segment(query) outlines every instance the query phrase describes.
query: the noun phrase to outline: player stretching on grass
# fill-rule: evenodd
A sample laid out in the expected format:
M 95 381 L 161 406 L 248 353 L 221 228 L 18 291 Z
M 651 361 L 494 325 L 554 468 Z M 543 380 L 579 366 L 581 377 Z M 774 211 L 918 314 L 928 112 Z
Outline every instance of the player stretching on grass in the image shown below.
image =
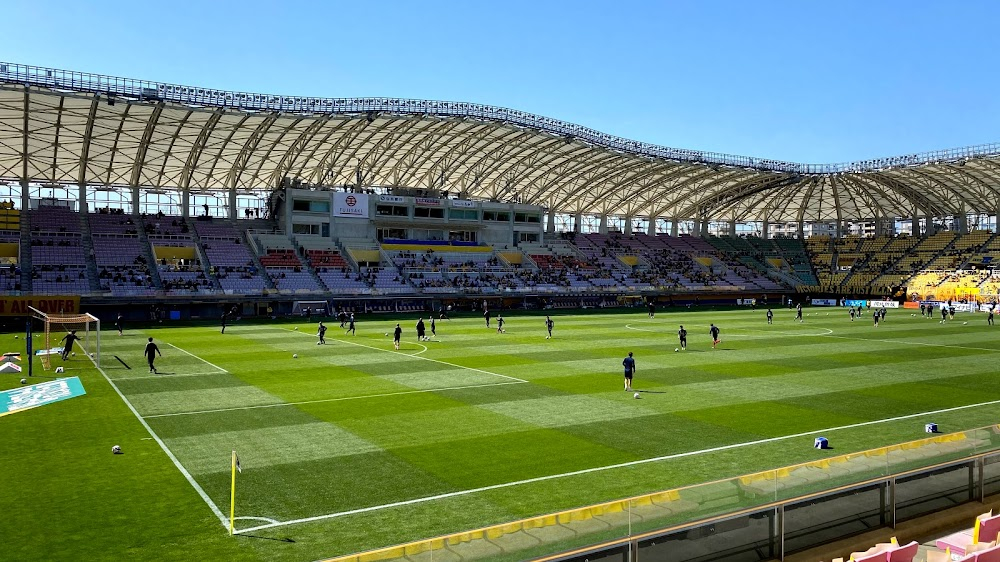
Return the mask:
M 144 351 L 149 367 L 149 373 L 158 374 L 154 364 L 155 357 L 158 355 L 162 357 L 162 355 L 157 345 L 153 342 L 153 338 L 149 337 Z
M 624 374 L 624 391 L 632 391 L 631 386 L 633 375 L 636 370 L 636 367 L 632 352 L 629 352 L 627 357 L 623 360 Z
M 554 323 L 550 316 L 546 316 L 545 325 L 547 330 L 548 336 L 547 334 L 546 339 L 552 339 L 552 331 Z
M 713 342 L 713 350 L 720 342 L 719 337 L 720 329 L 713 324 L 711 324 L 710 330 L 710 334 L 712 338 Z

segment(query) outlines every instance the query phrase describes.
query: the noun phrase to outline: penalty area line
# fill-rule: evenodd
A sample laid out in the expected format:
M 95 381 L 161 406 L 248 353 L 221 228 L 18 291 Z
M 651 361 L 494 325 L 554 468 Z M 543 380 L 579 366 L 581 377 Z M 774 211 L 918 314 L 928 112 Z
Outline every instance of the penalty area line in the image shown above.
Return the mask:
M 368 349 L 412 357 L 418 359 L 442 364 L 461 369 L 463 369 L 512 380 L 522 383 L 530 382 L 516 377 L 490 372 L 480 369 L 460 365 L 444 361 L 421 356 L 416 353 L 411 354 L 397 351 L 384 349 L 346 340 L 334 339 L 334 341 L 366 348 Z M 292 333 L 300 333 L 309 337 L 316 337 L 316 336 L 284 328 L 279 328 Z
M 862 341 L 871 341 L 885 343 L 937 347 L 963 349 L 983 351 L 994 352 L 1000 352 L 1000 349 L 985 348 L 959 345 L 941 344 L 922 342 L 913 342 L 898 340 L 877 339 L 830 335 L 823 336 L 824 337 Z
M 213 409 L 206 410 L 150 415 L 145 416 L 146 419 L 224 412 L 294 406 L 352 400 L 386 397 L 413 394 L 479 388 L 521 384 L 525 385 L 526 381 L 505 382 L 438 388 L 403 391 L 388 393 L 342 397 L 293 402 L 287 402 L 249 406 Z
M 184 353 L 209 365 L 218 370 L 222 373 L 229 373 L 229 371 L 218 366 L 200 357 L 177 346 L 168 342 L 162 342 L 167 345 Z
M 823 428 L 811 431 L 745 442 L 627 462 L 498 484 L 423 497 L 322 515 L 262 525 L 238 530 L 238 534 L 272 528 L 331 519 L 352 515 L 417 504 L 539 482 L 665 461 L 673 459 L 696 456 L 704 454 L 747 447 L 815 435 L 835 431 L 862 427 L 985 406 L 1000 404 L 1000 399 L 986 402 L 936 410 L 834 427 Z

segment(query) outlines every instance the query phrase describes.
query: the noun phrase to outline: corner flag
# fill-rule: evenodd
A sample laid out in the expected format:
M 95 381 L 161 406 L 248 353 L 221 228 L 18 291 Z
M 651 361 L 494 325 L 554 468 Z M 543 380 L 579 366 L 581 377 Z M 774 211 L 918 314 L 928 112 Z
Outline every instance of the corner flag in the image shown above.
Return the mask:
M 230 535 L 234 534 L 235 503 L 236 491 L 235 492 L 236 476 L 237 472 L 242 473 L 242 470 L 238 456 L 234 449 L 232 452 L 232 468 L 231 501 L 230 524 Z

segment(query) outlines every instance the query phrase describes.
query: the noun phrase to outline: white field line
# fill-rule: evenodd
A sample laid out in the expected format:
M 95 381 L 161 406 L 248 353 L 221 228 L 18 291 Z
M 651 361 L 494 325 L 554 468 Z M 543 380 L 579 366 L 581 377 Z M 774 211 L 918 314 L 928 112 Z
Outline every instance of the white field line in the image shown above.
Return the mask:
M 293 402 L 288 402 L 240 407 L 235 407 L 183 412 L 152 415 L 145 416 L 146 419 L 192 415 L 223 412 L 271 408 L 342 401 L 423 393 L 498 386 L 520 384 L 525 384 L 527 381 L 504 382 L 450 387 L 426 389 L 377 394 L 342 397 Z
M 586 469 L 469 489 L 345 511 L 269 524 L 237 530 L 242 533 L 277 527 L 329 519 L 409 505 L 423 503 L 499 489 L 593 473 L 687 457 L 810 436 L 818 435 L 824 433 L 915 418 L 978 407 L 1000 404 L 1000 400 L 985 402 L 877 420 L 820 429 L 783 436 L 768 438 L 698 450 Z
M 418 345 L 423 348 L 421 351 L 410 354 L 408 355 L 415 356 L 420 355 L 428 350 L 427 346 L 418 343 L 419 344 L 415 344 Z
M 508 379 L 523 383 L 529 381 L 515 377 L 495 373 L 475 368 L 469 367 L 434 359 L 423 357 L 417 354 L 410 354 L 392 350 L 388 350 L 359 343 L 346 340 L 334 339 L 335 341 L 379 351 L 413 357 L 419 359 L 446 365 L 453 367 L 477 372 L 485 374 Z M 300 333 L 309 337 L 316 337 L 315 335 L 307 334 L 285 328 L 280 329 L 294 333 Z
M 163 441 L 153 430 L 107 374 L 102 368 L 98 366 L 95 360 L 91 357 L 91 361 L 94 365 L 107 381 L 146 430 L 152 438 L 161 448 L 185 478 L 218 518 L 221 524 L 224 528 L 228 528 L 229 521 L 225 515 L 206 493 L 193 477 L 185 468 Z
M 179 347 L 168 342 L 163 342 L 167 345 L 201 361 L 211 366 L 216 369 L 222 373 L 228 373 L 228 370 L 222 368 L 202 358 Z
M 720 335 L 730 338 L 734 337 L 748 339 L 767 339 L 773 335 L 795 337 L 817 337 L 828 336 L 833 333 L 833 330 L 826 328 L 821 328 L 825 333 L 803 333 L 793 332 L 771 331 L 765 332 L 758 335 L 753 335 L 729 332 L 721 334 Z M 664 334 L 677 334 L 671 331 L 655 330 L 634 327 L 626 323 L 625 327 L 632 330 Z
M 925 346 L 951 348 L 975 350 L 994 352 L 1000 352 L 1000 349 L 945 344 L 941 344 L 921 342 L 912 342 L 900 340 L 875 339 L 869 338 L 860 338 L 843 336 L 827 335 L 825 337 L 862 341 L 870 341 L 896 344 Z
M 199 377 L 220 375 L 229 373 L 214 371 L 216 372 L 196 373 L 191 373 L 163 374 L 151 375 L 129 376 L 113 377 L 113 380 L 120 381 L 125 381 L 151 379 L 159 379 L 177 377 Z

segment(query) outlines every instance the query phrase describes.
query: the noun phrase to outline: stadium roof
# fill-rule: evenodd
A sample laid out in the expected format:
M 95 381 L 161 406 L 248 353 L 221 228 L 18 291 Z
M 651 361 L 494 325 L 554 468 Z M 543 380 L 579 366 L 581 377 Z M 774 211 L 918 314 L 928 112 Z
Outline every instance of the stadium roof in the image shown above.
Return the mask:
M 386 98 L 318 98 L 270 95 L 197 88 L 0 62 L 0 180 L 73 185 L 139 186 L 197 191 L 274 189 L 288 176 L 315 185 L 444 189 L 467 197 L 537 204 L 560 212 L 749 221 L 845 220 L 918 215 L 944 216 L 966 212 L 996 213 L 1000 202 L 1000 143 L 841 164 L 803 164 L 659 146 L 609 135 L 581 126 L 510 109 L 468 103 Z

